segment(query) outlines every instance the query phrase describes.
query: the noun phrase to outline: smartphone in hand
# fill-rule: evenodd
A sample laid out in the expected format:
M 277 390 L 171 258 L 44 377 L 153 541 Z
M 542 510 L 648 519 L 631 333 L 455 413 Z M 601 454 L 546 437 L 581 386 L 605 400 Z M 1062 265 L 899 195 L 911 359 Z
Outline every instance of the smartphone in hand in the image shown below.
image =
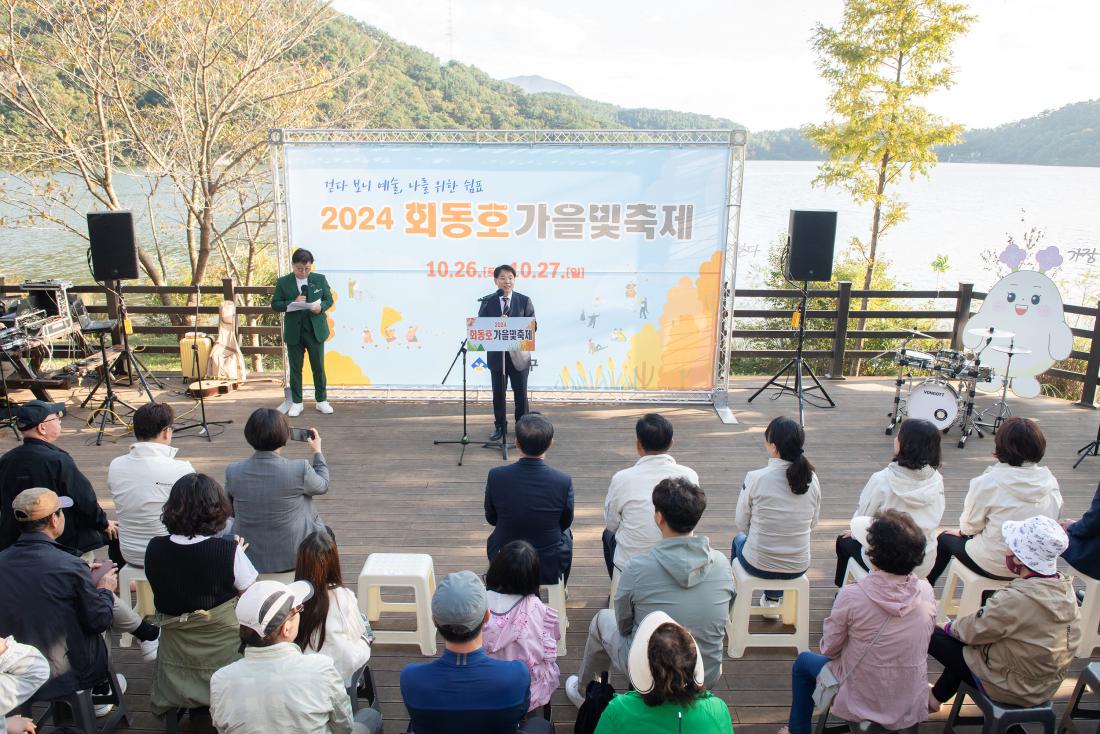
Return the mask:
M 294 441 L 307 442 L 314 437 L 312 429 L 306 428 L 292 428 L 290 430 L 290 439 Z

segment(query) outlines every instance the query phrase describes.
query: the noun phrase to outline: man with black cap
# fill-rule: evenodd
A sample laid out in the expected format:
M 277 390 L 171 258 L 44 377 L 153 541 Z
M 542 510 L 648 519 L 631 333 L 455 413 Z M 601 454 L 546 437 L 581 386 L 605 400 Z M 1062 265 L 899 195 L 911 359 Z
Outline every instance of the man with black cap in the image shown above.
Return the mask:
M 309 582 L 299 580 L 287 585 L 273 580 L 261 580 L 251 585 L 238 600 L 236 610 L 245 657 L 216 671 L 210 681 L 211 714 L 214 725 L 221 734 L 266 734 L 277 731 L 304 734 L 381 734 L 383 728 L 382 715 L 374 709 L 364 708 L 353 716 L 347 690 L 331 659 L 323 654 L 305 655 L 295 643 L 304 602 L 312 596 L 313 588 Z
M 530 674 L 525 663 L 517 660 L 504 661 L 490 658 L 482 648 L 482 629 L 490 616 L 485 585 L 471 570 L 449 574 L 436 589 L 431 604 L 433 622 L 444 639 L 446 650 L 433 662 L 407 665 L 400 674 L 400 690 L 411 720 L 411 729 L 418 734 L 512 733 L 528 710 L 530 694 Z M 553 730 L 549 721 L 534 712 L 517 731 L 531 734 L 549 733 Z
M 55 444 L 61 434 L 60 420 L 64 412 L 63 404 L 32 400 L 19 407 L 16 418 L 17 426 L 22 433 L 23 442 L 0 457 L 0 550 L 16 542 L 20 532 L 17 521 L 11 512 L 11 503 L 21 491 L 35 487 L 44 487 L 72 500 L 72 506 L 64 511 L 66 521 L 62 535 L 56 541 L 83 554 L 109 544 L 109 554 L 114 563 L 123 563 L 118 546 L 117 523 L 108 520 L 97 500 L 92 484 L 79 470 L 71 456 Z

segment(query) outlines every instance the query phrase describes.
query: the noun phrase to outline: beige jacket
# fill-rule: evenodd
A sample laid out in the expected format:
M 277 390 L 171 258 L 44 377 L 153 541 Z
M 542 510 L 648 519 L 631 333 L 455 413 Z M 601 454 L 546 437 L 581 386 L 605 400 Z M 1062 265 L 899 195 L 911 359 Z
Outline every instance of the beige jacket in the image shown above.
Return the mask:
M 1014 579 L 1006 588 L 996 591 L 983 608 L 975 613 L 959 619 L 950 626 L 949 632 L 968 646 L 962 651 L 968 666 L 994 700 L 1011 705 L 1031 706 L 1046 702 L 1054 696 L 1066 674 L 1081 636 L 1077 601 L 1069 578 L 1060 574 L 1051 578 Z

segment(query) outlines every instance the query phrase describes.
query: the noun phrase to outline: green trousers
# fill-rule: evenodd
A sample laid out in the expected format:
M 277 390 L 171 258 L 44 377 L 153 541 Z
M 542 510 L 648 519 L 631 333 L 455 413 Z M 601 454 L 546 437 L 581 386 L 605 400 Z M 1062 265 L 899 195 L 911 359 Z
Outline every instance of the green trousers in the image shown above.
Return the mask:
M 302 382 L 302 373 L 305 353 L 308 353 L 312 371 L 316 403 L 327 400 L 326 381 L 324 366 L 324 344 L 316 340 L 307 321 L 300 335 L 300 343 L 287 346 L 290 385 L 292 401 L 296 403 L 303 403 Z

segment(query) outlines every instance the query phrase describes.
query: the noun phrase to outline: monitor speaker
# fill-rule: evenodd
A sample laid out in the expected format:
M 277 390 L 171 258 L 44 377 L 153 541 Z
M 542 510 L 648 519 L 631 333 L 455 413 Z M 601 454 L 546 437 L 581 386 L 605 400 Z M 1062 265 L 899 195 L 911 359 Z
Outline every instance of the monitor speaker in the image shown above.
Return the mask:
M 790 210 L 786 277 L 793 281 L 826 281 L 831 280 L 834 252 L 837 216 L 837 212 L 822 210 Z
M 98 281 L 133 280 L 139 278 L 138 261 L 132 214 L 128 211 L 88 212 L 87 219 L 91 254 L 93 277 Z

